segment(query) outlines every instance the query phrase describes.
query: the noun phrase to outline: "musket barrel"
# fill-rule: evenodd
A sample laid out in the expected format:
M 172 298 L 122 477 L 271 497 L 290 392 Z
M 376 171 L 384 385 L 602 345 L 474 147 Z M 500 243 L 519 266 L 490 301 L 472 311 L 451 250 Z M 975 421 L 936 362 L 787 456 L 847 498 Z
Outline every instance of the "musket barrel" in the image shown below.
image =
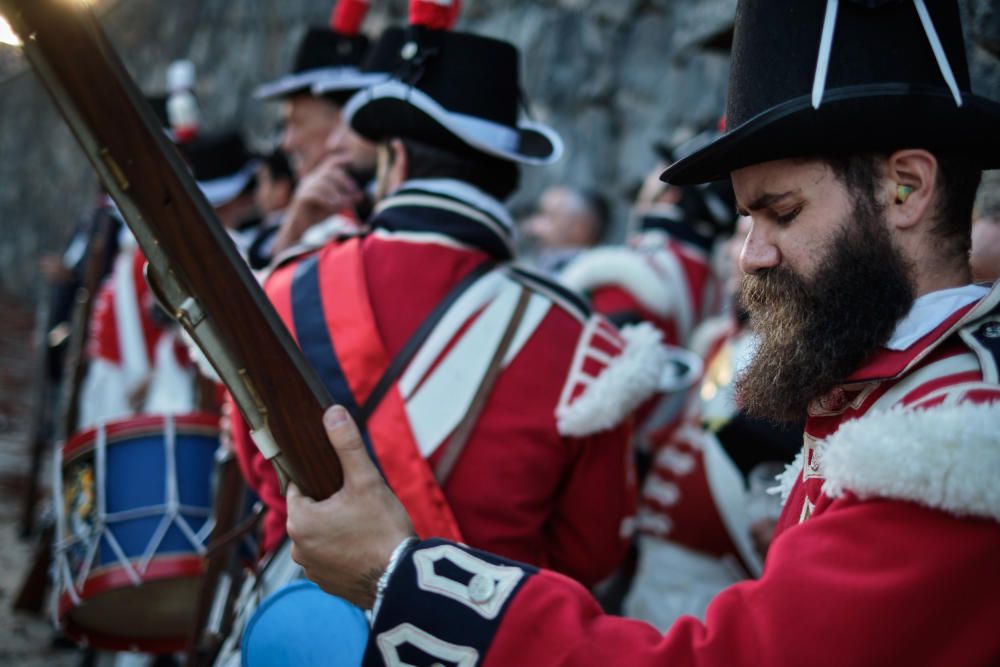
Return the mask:
M 322 427 L 321 414 L 333 401 L 302 355 L 190 175 L 188 169 L 105 36 L 91 10 L 81 3 L 62 0 L 0 0 L 0 9 L 22 41 L 24 53 L 111 194 L 147 258 L 157 293 L 201 347 L 232 393 L 245 419 L 277 468 L 312 498 L 326 498 L 341 487 L 341 468 Z

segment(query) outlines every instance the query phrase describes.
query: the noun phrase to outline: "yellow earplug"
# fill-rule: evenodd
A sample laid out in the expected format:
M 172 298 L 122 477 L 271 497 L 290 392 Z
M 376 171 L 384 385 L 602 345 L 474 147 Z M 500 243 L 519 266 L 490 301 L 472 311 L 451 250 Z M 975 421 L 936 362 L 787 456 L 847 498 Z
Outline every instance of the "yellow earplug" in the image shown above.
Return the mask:
M 913 191 L 913 189 L 911 186 L 903 185 L 897 185 L 897 192 L 896 203 L 900 204 L 904 203 L 909 196 Z

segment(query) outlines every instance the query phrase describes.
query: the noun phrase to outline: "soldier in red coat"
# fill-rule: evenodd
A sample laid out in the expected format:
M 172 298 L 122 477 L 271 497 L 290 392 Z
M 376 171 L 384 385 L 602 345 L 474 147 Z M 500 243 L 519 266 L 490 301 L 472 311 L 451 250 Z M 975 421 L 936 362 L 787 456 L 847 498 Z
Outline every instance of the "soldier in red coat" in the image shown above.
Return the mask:
M 621 330 L 594 314 L 571 293 L 540 276 L 512 265 L 514 223 L 500 202 L 516 189 L 520 164 L 547 164 L 560 156 L 561 142 L 550 128 L 518 122 L 517 51 L 506 43 L 473 35 L 415 27 L 388 31 L 374 49 L 382 70 L 399 74 L 351 98 L 344 110 L 356 132 L 379 144 L 382 192 L 367 235 L 331 244 L 276 268 L 265 289 L 332 394 L 363 426 L 365 445 L 423 537 L 446 537 L 560 571 L 588 585 L 602 579 L 620 562 L 630 535 L 636 495 L 629 448 L 630 412 L 654 391 L 667 357 L 658 333 L 648 325 Z M 264 546 L 271 549 L 283 534 L 284 503 L 274 471 L 237 427 L 238 450 L 249 479 L 270 509 Z M 493 78 L 483 81 L 479 67 L 492 62 Z
M 712 265 L 713 248 L 717 240 L 731 233 L 736 216 L 731 189 L 722 185 L 674 187 L 659 180 L 659 174 L 670 161 L 719 135 L 718 131 L 709 130 L 690 139 L 672 150 L 659 143 L 655 148 L 663 159 L 644 182 L 632 210 L 629 236 L 625 245 L 594 248 L 577 256 L 558 275 L 561 282 L 589 297 L 595 309 L 619 325 L 643 321 L 652 322 L 662 333 L 667 344 L 689 346 L 693 332 L 700 322 L 720 311 L 721 290 Z
M 514 665 L 992 665 L 1000 663 L 1000 568 L 995 567 L 1000 549 L 1000 287 L 971 284 L 967 257 L 972 205 L 981 169 L 1000 167 L 1000 105 L 971 93 L 957 2 L 741 1 L 736 17 L 727 131 L 721 139 L 668 168 L 664 178 L 681 183 L 731 176 L 739 205 L 753 220 L 742 254 L 743 294 L 760 342 L 738 383 L 737 395 L 748 412 L 773 419 L 806 416 L 803 458 L 781 481 L 786 501 L 760 579 L 725 588 L 709 605 L 704 622 L 682 616 L 664 634 L 641 622 L 604 616 L 585 590 L 563 577 L 444 541 L 416 542 L 405 515 L 358 448 L 358 434 L 341 407 L 326 413 L 327 431 L 345 466 L 345 488 L 327 500 L 316 503 L 290 491 L 288 524 L 295 557 L 322 588 L 375 609 L 365 665 L 408 664 Z

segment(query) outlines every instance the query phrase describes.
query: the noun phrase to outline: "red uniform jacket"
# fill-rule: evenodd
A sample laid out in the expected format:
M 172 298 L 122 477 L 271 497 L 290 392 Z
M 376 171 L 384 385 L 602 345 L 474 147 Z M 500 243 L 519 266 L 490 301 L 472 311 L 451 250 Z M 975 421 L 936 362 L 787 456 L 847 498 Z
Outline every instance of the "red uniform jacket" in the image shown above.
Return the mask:
M 407 432 L 394 432 L 400 448 L 414 442 L 432 466 L 441 455 L 440 441 L 450 432 L 447 409 L 467 393 L 460 376 L 483 356 L 476 345 L 463 346 L 511 286 L 527 288 L 532 296 L 501 373 L 461 455 L 441 489 L 465 543 L 559 570 L 589 585 L 615 568 L 626 546 L 636 499 L 628 445 L 630 411 L 654 390 L 663 352 L 652 329 L 620 334 L 602 318 L 594 317 L 569 293 L 537 276 L 513 269 L 469 289 L 427 341 L 428 354 L 423 347 L 373 416 L 373 427 L 380 412 L 389 410 Z M 316 331 L 304 331 L 294 312 L 299 287 L 295 275 L 308 260 L 314 263 L 327 326 L 355 400 L 361 405 L 388 359 L 398 352 L 432 309 L 468 273 L 489 257 L 501 262 L 508 255 L 509 220 L 497 202 L 454 182 L 414 182 L 381 204 L 374 219 L 374 231 L 362 239 L 326 246 L 313 257 L 279 268 L 266 283 L 266 290 L 304 350 L 314 343 Z M 285 509 L 273 471 L 252 446 L 243 427 L 235 429 L 237 447 L 247 479 L 270 508 L 265 548 L 273 547 L 283 532 Z M 369 434 L 373 451 L 389 456 L 394 453 L 373 429 Z M 458 374 L 438 391 L 442 379 L 434 373 L 451 363 Z M 379 455 L 387 479 L 407 505 L 406 495 Z M 358 266 L 357 275 L 339 273 L 347 266 Z M 338 332 L 338 321 L 357 324 Z
M 401 654 L 413 665 L 424 659 L 467 665 L 789 665 L 994 665 L 1000 663 L 1000 569 L 997 565 L 1000 548 L 1000 384 L 1000 288 L 974 306 L 963 306 L 904 350 L 879 353 L 836 391 L 814 402 L 806 428 L 804 465 L 788 476 L 788 500 L 760 579 L 734 585 L 720 593 L 708 608 L 705 623 L 684 616 L 663 635 L 644 623 L 606 616 L 583 589 L 566 578 L 445 543 L 424 543 L 409 551 L 392 576 L 376 620 L 365 665 L 391 664 Z M 433 567 L 440 560 L 451 561 L 453 568 Z

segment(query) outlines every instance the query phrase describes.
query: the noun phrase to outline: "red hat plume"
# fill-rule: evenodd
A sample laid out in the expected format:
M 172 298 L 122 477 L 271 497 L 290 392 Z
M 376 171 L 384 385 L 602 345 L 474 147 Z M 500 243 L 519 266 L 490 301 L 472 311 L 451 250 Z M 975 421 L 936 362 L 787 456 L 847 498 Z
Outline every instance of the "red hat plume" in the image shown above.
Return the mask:
M 358 34 L 369 7 L 369 0 L 338 0 L 331 13 L 330 24 L 332 31 L 341 35 L 350 37 Z
M 449 30 L 456 22 L 460 13 L 461 0 L 410 0 L 410 24 L 437 30 Z

